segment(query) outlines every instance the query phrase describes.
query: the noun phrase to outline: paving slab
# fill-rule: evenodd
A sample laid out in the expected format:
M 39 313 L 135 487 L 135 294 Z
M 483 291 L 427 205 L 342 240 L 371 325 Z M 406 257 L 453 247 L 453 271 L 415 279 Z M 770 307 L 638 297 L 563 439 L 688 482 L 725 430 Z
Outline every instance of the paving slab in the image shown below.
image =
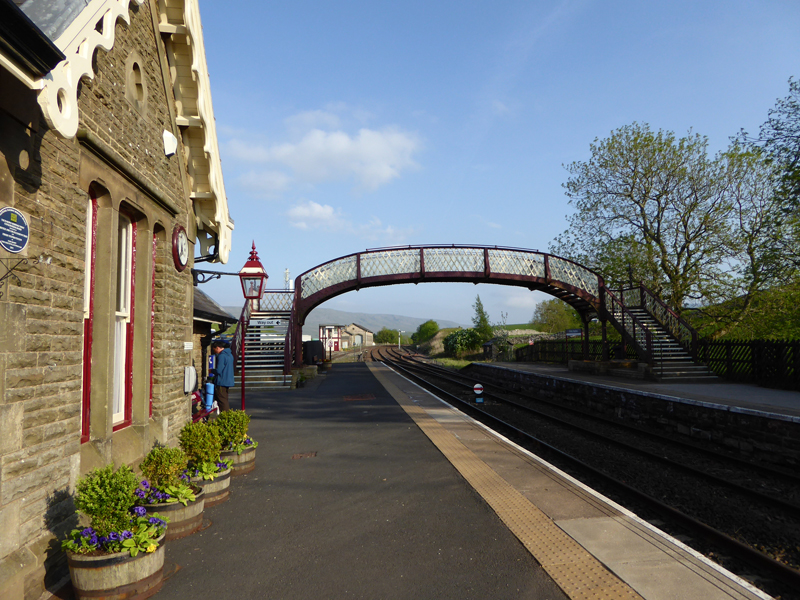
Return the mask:
M 339 365 L 301 390 L 247 394 L 247 410 L 251 417 L 250 433 L 259 443 L 254 472 L 232 479 L 230 500 L 205 512 L 212 525 L 206 530 L 167 544 L 166 558 L 180 567 L 159 592 L 159 600 L 196 599 L 232 600 L 271 598 L 284 600 L 317 598 L 416 599 L 520 598 L 562 600 L 566 597 L 483 500 L 455 470 L 363 364 Z

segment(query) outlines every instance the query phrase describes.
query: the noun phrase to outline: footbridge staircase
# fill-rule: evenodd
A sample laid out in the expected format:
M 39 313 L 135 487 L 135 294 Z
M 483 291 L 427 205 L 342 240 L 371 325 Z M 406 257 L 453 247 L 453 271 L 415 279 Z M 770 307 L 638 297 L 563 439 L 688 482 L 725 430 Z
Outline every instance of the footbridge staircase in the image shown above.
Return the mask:
M 291 386 L 291 373 L 286 367 L 287 355 L 291 356 L 289 333 L 292 313 L 293 292 L 267 290 L 260 301 L 248 301 L 243 310 L 232 345 L 237 364 L 236 375 L 236 386 L 240 388 L 243 375 L 247 390 L 263 390 L 286 389 Z

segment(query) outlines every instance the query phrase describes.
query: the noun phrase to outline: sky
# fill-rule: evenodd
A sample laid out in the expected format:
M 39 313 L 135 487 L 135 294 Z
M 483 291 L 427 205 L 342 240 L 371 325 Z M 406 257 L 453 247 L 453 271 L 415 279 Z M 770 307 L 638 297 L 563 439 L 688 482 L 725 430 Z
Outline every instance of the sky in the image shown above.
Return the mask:
M 708 137 L 711 153 L 725 148 L 740 128 L 755 133 L 777 100 L 789 94 L 788 78 L 800 76 L 800 3 L 790 0 L 657 2 L 581 0 L 547 1 L 402 0 L 269 2 L 245 0 L 199 0 L 228 206 L 235 226 L 229 263 L 204 267 L 238 273 L 254 241 L 269 276 L 268 289 L 283 289 L 286 268 L 292 279 L 323 262 L 371 248 L 415 244 L 477 244 L 547 250 L 554 238 L 566 229 L 571 208 L 562 186 L 569 177 L 564 165 L 589 159 L 589 144 L 634 121 L 683 135 L 691 131 Z M 470 326 L 476 294 L 494 323 L 527 323 L 545 294 L 507 286 L 433 283 L 364 289 L 336 297 L 322 306 L 341 310 L 449 320 Z M 224 278 L 204 284 L 202 290 L 227 307 L 244 304 L 238 280 Z

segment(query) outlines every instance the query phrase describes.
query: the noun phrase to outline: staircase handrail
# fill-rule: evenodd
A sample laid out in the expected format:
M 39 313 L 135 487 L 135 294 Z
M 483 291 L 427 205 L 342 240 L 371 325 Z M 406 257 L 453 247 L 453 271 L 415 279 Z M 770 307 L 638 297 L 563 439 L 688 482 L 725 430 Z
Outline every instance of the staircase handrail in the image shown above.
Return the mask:
M 652 366 L 654 359 L 652 332 L 632 313 L 628 307 L 607 288 L 604 288 L 603 295 L 604 299 L 603 307 L 608 318 L 626 341 L 633 344 L 639 354 L 643 356 L 644 360 Z M 618 320 L 617 315 L 621 316 L 622 321 Z M 643 339 L 644 344 L 639 340 Z
M 241 348 L 250 318 L 251 306 L 251 300 L 246 300 L 243 308 L 235 331 L 231 343 L 231 349 L 234 356 L 235 360 L 239 359 Z
M 294 312 L 290 317 L 286 333 L 284 345 L 284 365 L 283 372 L 284 376 L 289 375 L 291 372 L 292 357 L 294 356 L 292 344 L 294 342 L 292 333 L 294 329 Z
M 638 287 L 640 291 L 640 306 L 644 309 L 669 332 L 682 347 L 689 352 L 693 359 L 697 360 L 697 353 L 699 334 L 688 322 L 679 315 L 644 284 L 640 283 Z

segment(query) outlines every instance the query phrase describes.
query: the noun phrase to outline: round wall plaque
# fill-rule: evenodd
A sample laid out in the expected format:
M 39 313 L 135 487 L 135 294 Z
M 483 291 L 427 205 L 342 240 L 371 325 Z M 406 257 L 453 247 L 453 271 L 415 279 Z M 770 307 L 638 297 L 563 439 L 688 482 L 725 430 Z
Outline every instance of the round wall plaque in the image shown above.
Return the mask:
M 0 208 L 0 246 L 7 251 L 15 254 L 23 251 L 27 245 L 30 234 L 29 226 L 25 217 L 21 212 L 14 208 L 10 207 Z

